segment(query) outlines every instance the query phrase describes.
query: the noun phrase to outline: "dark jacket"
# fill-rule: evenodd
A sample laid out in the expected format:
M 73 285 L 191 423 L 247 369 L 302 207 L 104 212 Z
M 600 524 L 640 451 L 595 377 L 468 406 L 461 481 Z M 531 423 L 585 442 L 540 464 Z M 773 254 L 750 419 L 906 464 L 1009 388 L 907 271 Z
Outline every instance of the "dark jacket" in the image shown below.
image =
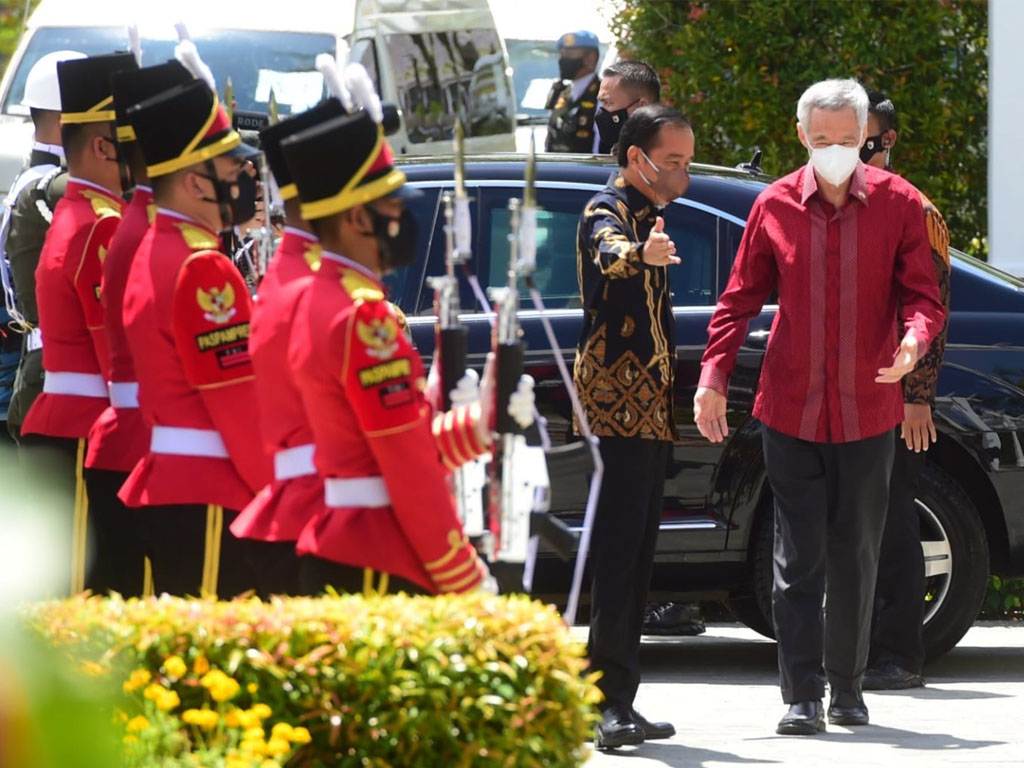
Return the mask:
M 595 125 L 594 120 L 597 107 L 597 98 L 600 86 L 600 80 L 596 75 L 577 100 L 572 101 L 571 84 L 565 81 L 558 81 L 553 85 L 548 98 L 546 108 L 551 110 L 549 119 L 545 150 L 549 152 L 582 153 L 589 154 L 593 153 Z
M 659 213 L 650 201 L 616 175 L 605 188 L 588 202 L 579 224 L 577 242 L 578 279 L 584 311 L 584 323 L 577 349 L 574 371 L 575 383 L 592 431 L 599 436 L 633 437 L 672 441 L 676 436 L 672 405 L 673 374 L 675 365 L 674 324 L 667 268 L 643 264 L 641 252 Z

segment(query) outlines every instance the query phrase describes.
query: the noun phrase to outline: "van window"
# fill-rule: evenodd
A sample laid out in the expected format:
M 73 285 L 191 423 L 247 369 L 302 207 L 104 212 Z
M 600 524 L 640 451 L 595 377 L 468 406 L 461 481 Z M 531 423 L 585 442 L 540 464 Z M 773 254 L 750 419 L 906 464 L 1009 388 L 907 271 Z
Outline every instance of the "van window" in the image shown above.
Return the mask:
M 467 137 L 512 133 L 514 129 L 515 107 L 506 72 L 505 56 L 498 36 L 493 29 L 471 29 L 458 31 L 388 34 L 384 46 L 391 64 L 399 103 L 404 113 L 409 140 L 413 143 L 452 140 L 456 115 L 462 116 Z
M 211 30 L 206 32 L 193 31 L 192 37 L 202 57 L 210 67 L 222 94 L 227 79 L 231 77 L 237 109 L 266 113 L 272 89 L 283 115 L 301 112 L 316 104 L 324 95 L 323 79 L 315 69 L 315 57 L 321 53 L 335 54 L 336 40 L 331 34 L 240 30 Z M 63 49 L 77 50 L 90 55 L 128 49 L 125 27 L 39 27 L 34 33 L 21 60 L 3 104 L 4 114 L 28 115 L 28 109 L 20 106 L 28 73 L 38 59 L 50 52 Z M 177 39 L 171 29 L 167 35 L 149 36 L 142 29 L 143 66 L 157 64 L 172 58 Z
M 533 278 L 548 308 L 577 308 L 581 306 L 577 275 L 577 229 L 581 212 L 595 191 L 538 189 L 537 254 L 537 268 Z M 665 210 L 666 229 L 675 243 L 683 262 L 669 270 L 674 306 L 711 306 L 717 301 L 718 239 L 718 217 L 678 203 L 672 203 Z M 522 189 L 494 189 L 486 196 L 481 226 L 488 245 L 489 269 L 487 285 L 505 285 L 509 253 L 507 239 L 509 220 L 507 202 L 510 196 L 521 196 Z M 522 302 L 533 306 L 525 287 L 520 285 Z

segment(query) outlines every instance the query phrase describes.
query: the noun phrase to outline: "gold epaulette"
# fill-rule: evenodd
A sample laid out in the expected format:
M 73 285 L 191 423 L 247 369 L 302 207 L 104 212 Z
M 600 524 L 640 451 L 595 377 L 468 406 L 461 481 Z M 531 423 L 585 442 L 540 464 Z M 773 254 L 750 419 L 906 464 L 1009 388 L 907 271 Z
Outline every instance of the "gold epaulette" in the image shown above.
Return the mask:
M 382 301 L 385 297 L 384 293 L 375 282 L 354 270 L 345 269 L 341 278 L 342 287 L 353 300 L 372 303 Z
M 204 229 L 197 227 L 186 222 L 175 222 L 174 225 L 178 229 L 189 248 L 193 250 L 218 250 L 221 244 L 217 238 Z
M 99 192 L 89 189 L 84 189 L 81 193 L 86 199 L 90 201 L 93 211 L 97 217 L 114 216 L 121 217 L 121 204 L 116 200 Z

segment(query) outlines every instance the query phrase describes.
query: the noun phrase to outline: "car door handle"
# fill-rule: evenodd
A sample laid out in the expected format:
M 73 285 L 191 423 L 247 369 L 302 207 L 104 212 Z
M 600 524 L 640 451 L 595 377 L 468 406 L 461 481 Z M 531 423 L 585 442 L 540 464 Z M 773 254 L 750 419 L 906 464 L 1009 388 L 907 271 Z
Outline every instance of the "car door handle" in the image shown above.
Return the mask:
M 771 331 L 766 329 L 751 331 L 747 336 L 746 340 L 747 346 L 754 348 L 761 349 L 766 348 Z

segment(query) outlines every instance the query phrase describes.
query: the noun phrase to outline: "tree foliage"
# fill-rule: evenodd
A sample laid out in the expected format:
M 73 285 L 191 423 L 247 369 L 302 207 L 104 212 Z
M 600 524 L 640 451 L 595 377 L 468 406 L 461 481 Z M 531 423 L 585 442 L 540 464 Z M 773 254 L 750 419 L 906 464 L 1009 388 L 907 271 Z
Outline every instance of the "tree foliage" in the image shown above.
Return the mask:
M 663 98 L 689 115 L 696 129 L 698 160 L 730 166 L 750 159 L 755 148 L 763 148 L 765 171 L 782 176 L 806 161 L 806 152 L 798 142 L 794 125 L 796 104 L 802 91 L 813 82 L 830 77 L 855 77 L 867 87 L 885 92 L 895 103 L 900 137 L 892 155 L 893 167 L 925 192 L 944 212 L 956 246 L 969 248 L 973 238 L 983 241 L 987 226 L 987 150 L 988 6 L 978 0 L 620 0 L 612 25 L 623 46 L 623 53 L 648 61 L 658 70 L 663 82 Z
M 20 39 L 24 21 L 28 13 L 38 5 L 39 0 L 0 0 L 0 72 L 5 68 Z

